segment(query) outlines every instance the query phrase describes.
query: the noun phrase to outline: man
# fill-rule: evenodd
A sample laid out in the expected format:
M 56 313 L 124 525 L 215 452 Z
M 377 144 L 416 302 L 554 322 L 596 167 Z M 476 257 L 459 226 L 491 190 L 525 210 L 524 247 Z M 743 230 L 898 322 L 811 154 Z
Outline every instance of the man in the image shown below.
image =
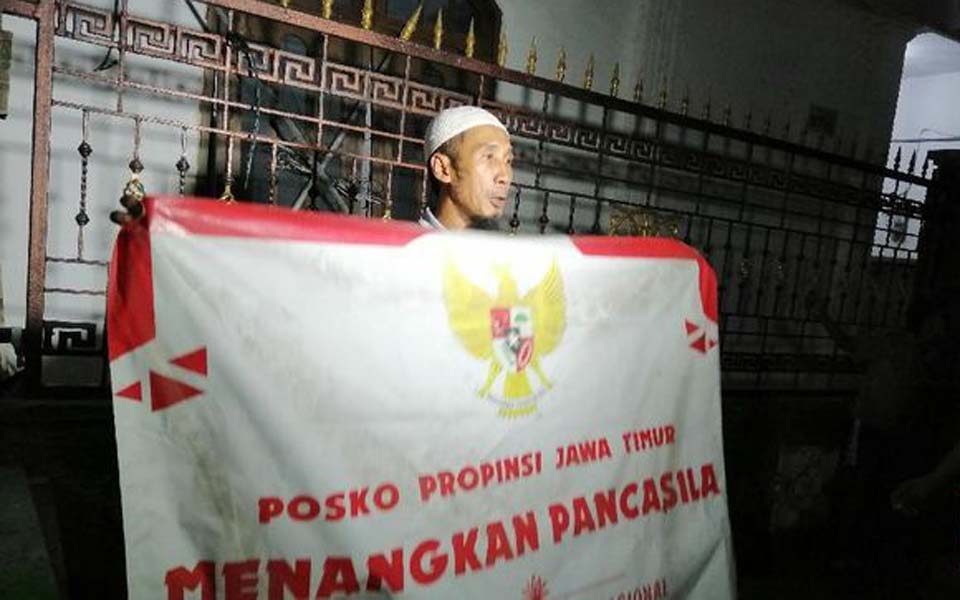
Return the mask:
M 839 348 L 849 353 L 863 370 L 860 388 L 854 404 L 854 426 L 849 448 L 847 477 L 838 481 L 839 550 L 844 553 L 834 564 L 855 569 L 849 574 L 859 597 L 909 597 L 909 591 L 891 592 L 917 581 L 927 581 L 926 565 L 946 543 L 942 514 L 919 515 L 919 509 L 937 488 L 953 478 L 960 463 L 960 447 L 950 453 L 930 475 L 924 475 L 937 456 L 941 428 L 949 422 L 948 411 L 952 385 L 947 380 L 953 371 L 955 336 L 946 313 L 942 309 L 916 316 L 908 325 L 885 332 L 851 336 L 829 317 L 826 299 L 810 296 L 809 312 L 820 320 Z
M 502 215 L 507 203 L 512 174 L 513 153 L 508 131 L 501 121 L 490 112 L 476 106 L 461 106 L 443 110 L 430 122 L 425 135 L 424 150 L 431 200 L 420 219 L 420 225 L 437 229 L 461 230 L 471 227 L 481 227 Z M 127 211 L 113 211 L 111 219 L 120 224 L 139 218 L 143 212 L 139 201 L 129 202 L 125 196 L 121 201 Z
M 490 112 L 476 106 L 461 106 L 441 111 L 428 126 L 424 142 L 424 152 L 432 199 L 419 221 L 421 225 L 438 229 L 460 230 L 479 226 L 483 223 L 501 216 L 506 206 L 512 178 L 513 150 L 506 127 Z

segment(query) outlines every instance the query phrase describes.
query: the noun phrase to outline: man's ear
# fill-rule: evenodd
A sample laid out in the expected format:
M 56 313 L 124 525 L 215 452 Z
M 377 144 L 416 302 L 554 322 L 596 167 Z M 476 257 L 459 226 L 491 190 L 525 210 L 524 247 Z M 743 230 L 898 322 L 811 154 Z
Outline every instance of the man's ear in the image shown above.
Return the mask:
M 429 166 L 434 177 L 442 183 L 451 183 L 453 175 L 453 168 L 451 158 L 442 152 L 436 152 L 430 157 Z

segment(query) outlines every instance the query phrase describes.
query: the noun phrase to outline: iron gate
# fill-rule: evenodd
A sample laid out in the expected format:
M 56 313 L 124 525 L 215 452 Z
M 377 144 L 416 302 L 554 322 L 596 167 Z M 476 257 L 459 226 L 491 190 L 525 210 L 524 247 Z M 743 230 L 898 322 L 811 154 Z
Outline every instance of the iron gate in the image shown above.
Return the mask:
M 924 215 L 922 200 L 935 182 L 927 162 L 897 155 L 891 169 L 883 166 L 887 149 L 814 133 L 771 115 L 744 115 L 735 122 L 731 111 L 649 90 L 649 81 L 621 82 L 620 66 L 612 66 L 608 85 L 599 92 L 600 68 L 590 58 L 580 83 L 570 84 L 562 50 L 553 77 L 539 75 L 536 47 L 527 50 L 527 73 L 504 68 L 506 45 L 487 44 L 479 54 L 473 26 L 458 37 L 458 48 L 444 46 L 442 26 L 433 29 L 434 47 L 409 41 L 412 32 L 430 26 L 413 20 L 392 35 L 372 30 L 373 2 L 321 2 L 313 14 L 258 0 L 213 0 L 193 4 L 193 20 L 174 22 L 142 15 L 148 3 L 120 0 L 114 10 L 77 2 L 0 0 L 2 11 L 36 21 L 28 299 L 25 347 L 32 374 L 40 383 L 44 355 L 102 355 L 103 323 L 66 323 L 44 310 L 51 296 L 104 296 L 104 288 L 51 284 L 47 268 L 106 269 L 107 256 L 90 256 L 84 237 L 92 219 L 114 205 L 123 189 L 138 193 L 151 173 L 162 183 L 144 191 L 157 194 L 184 193 L 285 205 L 304 210 L 331 210 L 388 219 L 415 219 L 426 200 L 421 136 L 430 117 L 443 107 L 475 103 L 496 112 L 512 132 L 517 156 L 512 204 L 500 227 L 513 233 L 675 236 L 700 250 L 714 266 L 720 282 L 723 381 L 727 387 L 842 387 L 852 383 L 855 367 L 836 347 L 810 309 L 812 300 L 825 301 L 834 320 L 851 331 L 902 325 L 910 305 Z M 53 252 L 49 242 L 52 136 L 67 119 L 78 124 L 73 168 L 80 174 L 72 212 L 76 252 Z M 100 130 L 108 124 L 128 138 L 126 173 L 112 196 L 94 196 L 89 192 L 99 174 L 117 163 L 98 159 Z M 165 155 L 144 157 L 148 143 Z M 105 57 L 83 60 L 94 49 Z

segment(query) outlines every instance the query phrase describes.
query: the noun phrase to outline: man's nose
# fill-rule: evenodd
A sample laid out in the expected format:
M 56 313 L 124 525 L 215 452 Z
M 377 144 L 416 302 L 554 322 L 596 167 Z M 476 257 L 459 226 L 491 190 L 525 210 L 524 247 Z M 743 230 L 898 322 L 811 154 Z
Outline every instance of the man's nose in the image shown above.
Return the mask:
M 512 165 L 505 159 L 499 161 L 497 170 L 495 174 L 496 179 L 496 183 L 509 186 L 512 181 Z

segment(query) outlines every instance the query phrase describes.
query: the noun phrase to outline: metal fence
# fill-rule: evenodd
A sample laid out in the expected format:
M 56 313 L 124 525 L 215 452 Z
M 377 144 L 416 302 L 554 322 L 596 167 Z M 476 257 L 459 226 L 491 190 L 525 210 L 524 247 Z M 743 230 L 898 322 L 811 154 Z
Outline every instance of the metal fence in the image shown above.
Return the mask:
M 512 132 L 517 158 L 512 203 L 500 227 L 510 233 L 675 236 L 702 251 L 720 278 L 723 383 L 736 387 L 841 387 L 852 383 L 855 366 L 834 344 L 809 307 L 824 302 L 832 319 L 851 332 L 903 325 L 912 298 L 926 191 L 935 185 L 927 164 L 898 154 L 891 169 L 883 166 L 886 150 L 813 132 L 768 115 L 734 117 L 729 110 L 645 90 L 643 81 L 621 83 L 617 66 L 601 93 L 592 59 L 580 83 L 568 84 L 564 55 L 549 78 L 537 75 L 536 48 L 527 51 L 527 73 L 503 68 L 505 45 L 474 59 L 476 40 L 472 26 L 460 48 L 444 48 L 441 28 L 434 31 L 435 48 L 408 41 L 408 28 L 390 35 L 369 29 L 373 2 L 364 2 L 353 25 L 328 18 L 333 2 L 317 3 L 318 15 L 256 0 L 211 0 L 196 5 L 194 24 L 143 18 L 132 0 L 118 1 L 115 11 L 75 2 L 0 0 L 0 10 L 37 22 L 26 353 L 38 382 L 44 355 L 85 353 L 102 356 L 103 323 L 64 323 L 45 314 L 45 301 L 52 295 L 104 295 L 104 290 L 51 286 L 47 280 L 47 267 L 106 268 L 106 256 L 88 257 L 83 242 L 93 203 L 113 205 L 118 197 L 92 197 L 99 122 L 124 122 L 129 128 L 128 194 L 141 191 L 144 168 L 166 168 L 168 187 L 150 193 L 183 193 L 279 204 L 305 210 L 331 210 L 388 219 L 414 219 L 427 201 L 421 138 L 429 118 L 443 107 L 475 103 L 496 112 Z M 80 122 L 76 160 L 80 173 L 75 213 L 76 252 L 65 257 L 48 252 L 51 135 L 65 118 Z M 54 54 L 83 48 L 107 53 L 96 68 L 54 64 Z M 109 105 L 59 91 L 68 85 L 111 94 Z M 144 161 L 143 146 L 156 138 L 167 140 L 168 157 Z M 177 118 L 168 110 L 149 110 L 151 98 L 184 107 L 194 118 Z M 190 86 L 163 75 L 185 72 Z

